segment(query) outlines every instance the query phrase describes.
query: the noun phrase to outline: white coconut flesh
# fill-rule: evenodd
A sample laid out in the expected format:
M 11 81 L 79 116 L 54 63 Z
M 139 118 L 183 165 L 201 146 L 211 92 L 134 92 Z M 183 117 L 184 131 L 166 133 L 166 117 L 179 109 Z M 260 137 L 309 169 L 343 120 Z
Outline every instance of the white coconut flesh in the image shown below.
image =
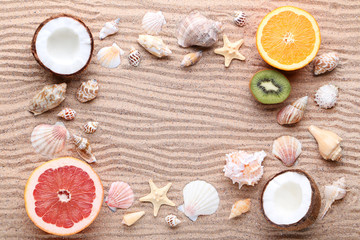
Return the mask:
M 263 209 L 265 214 L 270 221 L 278 225 L 287 225 L 296 223 L 302 219 L 307 213 L 311 205 L 312 193 L 311 185 L 309 179 L 305 175 L 295 172 L 286 172 L 277 176 L 270 181 L 266 187 L 263 194 Z
M 85 26 L 75 19 L 68 17 L 60 17 L 51 20 L 44 25 L 37 34 L 36 41 L 36 50 L 39 60 L 48 68 L 52 71 L 59 74 L 72 74 L 77 72 L 83 68 L 87 63 L 90 57 L 92 46 L 91 38 Z

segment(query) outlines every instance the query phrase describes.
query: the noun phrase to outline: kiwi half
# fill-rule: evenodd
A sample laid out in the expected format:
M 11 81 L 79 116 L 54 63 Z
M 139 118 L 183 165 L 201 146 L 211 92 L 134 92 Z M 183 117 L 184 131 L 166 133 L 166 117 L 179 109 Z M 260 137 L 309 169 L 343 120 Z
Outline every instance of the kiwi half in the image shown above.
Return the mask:
M 254 97 L 260 102 L 264 104 L 275 104 L 280 103 L 287 99 L 291 91 L 291 87 L 290 83 L 286 77 L 278 71 L 272 70 L 263 70 L 256 73 L 252 78 L 250 82 L 250 89 Z

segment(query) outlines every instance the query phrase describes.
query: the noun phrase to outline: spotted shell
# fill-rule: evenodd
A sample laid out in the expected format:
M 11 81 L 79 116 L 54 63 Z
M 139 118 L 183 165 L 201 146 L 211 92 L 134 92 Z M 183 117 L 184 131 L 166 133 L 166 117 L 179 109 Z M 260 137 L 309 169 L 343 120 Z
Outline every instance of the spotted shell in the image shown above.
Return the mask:
M 238 27 L 243 27 L 245 24 L 246 16 L 244 12 L 240 11 L 236 11 L 235 14 L 234 21 L 235 25 L 240 26 Z
M 105 202 L 112 211 L 115 212 L 117 208 L 126 209 L 130 207 L 133 204 L 134 200 L 134 195 L 133 191 L 129 185 L 130 184 L 128 184 L 124 182 L 113 182 L 111 185 L 109 190 L 108 195 L 105 199 Z
M 142 47 L 143 47 L 149 52 L 155 56 L 159 58 L 168 56 L 172 54 L 172 52 L 169 48 L 163 41 L 160 37 L 157 37 L 149 35 L 139 35 L 138 42 Z
M 140 52 L 133 47 L 132 46 L 130 52 L 128 56 L 128 60 L 130 65 L 136 67 L 139 65 L 141 60 L 141 56 Z
M 316 57 L 314 60 L 314 73 L 315 75 L 319 75 L 334 70 L 337 66 L 339 62 L 339 57 L 337 53 L 333 52 L 329 52 Z
M 202 51 L 198 51 L 196 52 L 190 53 L 184 56 L 184 57 L 181 63 L 181 67 L 186 67 L 194 65 L 201 59 L 202 55 Z
M 97 122 L 92 122 L 90 121 L 88 122 L 83 126 L 84 132 L 90 134 L 94 133 L 97 129 L 99 123 Z
M 80 157 L 84 159 L 86 162 L 91 163 L 96 162 L 96 159 L 93 153 L 89 142 L 88 139 L 75 135 L 73 135 L 72 138 L 72 140 L 75 146 L 75 148 Z
M 76 115 L 76 111 L 70 108 L 64 108 L 64 109 L 60 111 L 57 115 L 59 117 L 61 117 L 66 120 L 72 120 L 74 119 Z
M 149 34 L 154 34 L 156 35 L 160 33 L 162 29 L 162 26 L 166 24 L 166 21 L 164 16 L 161 11 L 157 11 L 159 12 L 147 12 L 144 16 L 142 20 L 142 28 Z
M 97 80 L 93 79 L 86 82 L 83 82 L 77 91 L 76 96 L 77 100 L 83 103 L 86 102 L 87 102 L 93 99 L 98 95 L 99 87 Z
M 295 101 L 289 105 L 286 106 L 279 111 L 277 115 L 277 122 L 281 125 L 285 125 L 294 124 L 298 122 L 303 118 L 306 107 L 307 106 L 308 98 L 309 97 L 305 96 Z
M 65 83 L 61 83 L 63 84 L 56 84 L 45 86 L 40 92 L 36 94 L 30 102 L 29 107 L 29 111 L 33 113 L 34 115 L 38 115 L 56 107 L 61 104 L 61 102 L 65 99 L 65 95 L 67 84 Z
M 275 156 L 275 157 L 279 159 L 288 167 L 292 166 L 295 164 L 296 160 L 299 156 L 300 155 L 302 150 L 302 146 L 300 141 L 294 137 L 290 136 L 282 136 L 275 140 L 273 144 L 273 148 L 272 152 Z
M 173 228 L 174 227 L 175 227 L 182 222 L 177 218 L 178 217 L 172 214 L 171 214 L 167 216 L 166 215 L 165 220 L 169 226 Z
M 315 95 L 315 102 L 318 104 L 320 108 L 322 108 L 326 109 L 334 107 L 337 101 L 338 93 L 338 88 L 335 86 L 331 84 L 328 84 L 323 86 L 318 89 Z

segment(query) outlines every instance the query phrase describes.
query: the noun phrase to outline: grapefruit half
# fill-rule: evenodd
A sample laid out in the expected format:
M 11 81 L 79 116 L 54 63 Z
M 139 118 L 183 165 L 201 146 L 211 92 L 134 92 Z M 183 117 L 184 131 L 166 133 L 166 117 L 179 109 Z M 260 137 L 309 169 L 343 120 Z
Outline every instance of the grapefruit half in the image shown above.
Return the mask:
M 102 183 L 94 170 L 86 163 L 78 159 L 70 157 L 62 157 L 46 162 L 34 170 L 27 182 L 24 193 L 25 205 L 26 210 L 29 217 L 37 227 L 48 233 L 62 236 L 74 234 L 84 229 L 94 221 L 100 211 L 104 196 Z

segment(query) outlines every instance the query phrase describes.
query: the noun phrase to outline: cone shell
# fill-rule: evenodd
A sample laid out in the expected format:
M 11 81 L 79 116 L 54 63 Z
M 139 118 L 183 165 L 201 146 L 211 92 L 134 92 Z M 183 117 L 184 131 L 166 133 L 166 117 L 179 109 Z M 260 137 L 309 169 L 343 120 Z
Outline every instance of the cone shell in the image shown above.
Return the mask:
M 346 191 L 345 178 L 343 177 L 332 183 L 332 185 L 329 185 L 325 186 L 324 194 L 325 206 L 322 214 L 321 215 L 321 219 L 324 217 L 330 208 L 332 204 L 335 200 L 339 200 L 345 197 L 346 193 Z
M 281 125 L 285 125 L 294 124 L 298 122 L 303 118 L 306 107 L 307 106 L 308 98 L 309 97 L 305 96 L 288 105 L 281 109 L 277 115 L 277 122 Z
M 66 86 L 67 87 L 66 83 L 61 83 L 63 84 L 57 84 L 45 86 L 38 94 L 36 94 L 30 102 L 29 107 L 29 111 L 33 113 L 34 115 L 38 115 L 56 107 L 65 99 Z
M 295 164 L 296 160 L 299 156 L 300 155 L 302 150 L 302 146 L 299 140 L 293 137 L 289 136 L 282 136 L 275 140 L 273 144 L 273 148 L 272 153 L 274 154 L 276 158 L 280 159 L 287 167 L 293 166 Z
M 108 68 L 115 68 L 119 66 L 121 62 L 121 58 L 120 56 L 124 54 L 124 51 L 115 43 L 113 43 L 113 45 L 109 47 L 104 47 L 98 51 L 97 58 L 101 66 Z
M 117 208 L 126 209 L 130 207 L 133 204 L 134 200 L 134 195 L 133 191 L 130 186 L 126 183 L 122 182 L 113 182 L 110 187 L 108 194 L 108 196 L 105 200 L 105 202 L 112 211 L 115 212 Z
M 99 123 L 97 122 L 88 122 L 82 127 L 84 128 L 84 132 L 90 134 L 94 133 L 97 129 Z
M 216 212 L 218 208 L 219 204 L 219 197 L 217 192 L 215 188 L 210 184 L 204 181 L 197 180 L 189 183 L 185 186 L 183 190 L 184 204 L 177 208 L 186 215 L 190 220 L 195 221 L 197 220 L 198 216 L 203 215 L 210 215 Z
M 236 11 L 235 14 L 234 21 L 235 25 L 240 26 L 238 27 L 243 27 L 245 24 L 246 16 L 244 12 L 240 11 Z
M 314 60 L 314 73 L 315 75 L 319 75 L 324 73 L 329 72 L 335 69 L 339 62 L 339 57 L 337 53 L 333 52 L 329 52 L 316 57 Z
M 49 157 L 53 157 L 64 149 L 67 140 L 70 136 L 69 133 L 62 122 L 57 122 L 55 125 L 41 124 L 35 127 L 31 135 L 31 142 L 36 152 Z
M 66 120 L 72 120 L 74 119 L 76 115 L 76 111 L 70 108 L 64 108 L 64 109 L 60 111 L 57 115 L 57 116 L 62 118 Z
M 132 47 L 131 46 L 130 54 L 129 52 L 128 60 L 130 65 L 136 67 L 140 64 L 141 59 L 141 55 L 139 51 Z
M 83 103 L 86 102 L 87 102 L 93 99 L 98 95 L 99 87 L 97 80 L 93 79 L 86 82 L 83 82 L 77 91 L 76 96 L 77 100 Z
M 218 40 L 218 35 L 222 30 L 222 23 L 207 18 L 197 11 L 193 11 L 181 21 L 179 25 L 177 34 L 178 44 L 183 47 L 198 46 L 205 47 L 209 47 L 215 44 Z
M 151 34 L 157 35 L 161 32 L 162 28 L 162 26 L 166 24 L 165 18 L 161 11 L 157 11 L 159 12 L 147 12 L 144 16 L 142 20 L 142 27 L 145 31 L 146 33 Z
M 342 150 L 340 144 L 342 140 L 342 138 L 340 137 L 335 133 L 328 130 L 325 130 L 312 125 L 309 128 L 310 133 L 313 135 L 316 140 L 318 144 L 320 153 L 322 157 L 326 160 L 339 161 L 342 155 Z
M 188 53 L 190 54 L 185 55 L 181 63 L 181 67 L 186 67 L 194 65 L 201 59 L 202 55 L 202 51 L 197 51 L 199 52 Z
M 238 201 L 233 204 L 229 218 L 230 219 L 234 218 L 241 215 L 242 214 L 248 212 L 250 210 L 251 200 L 249 199 L 243 199 Z
M 130 226 L 134 224 L 136 222 L 143 216 L 145 215 L 145 212 L 144 211 L 140 211 L 138 212 L 137 212 L 126 214 L 123 216 L 123 219 L 122 224 L 124 224 L 128 226 Z
M 92 151 L 89 141 L 85 138 L 75 135 L 73 135 L 72 138 L 72 140 L 75 146 L 75 148 L 80 157 L 84 159 L 86 162 L 91 163 L 96 162 L 96 159 Z
M 100 40 L 102 40 L 107 37 L 107 36 L 112 35 L 118 32 L 119 30 L 118 25 L 120 21 L 120 18 L 117 19 L 111 22 L 106 22 L 104 26 L 101 30 L 99 36 Z
M 139 35 L 138 42 L 141 46 L 145 48 L 146 50 L 155 56 L 159 58 L 168 56 L 172 54 L 172 53 L 168 46 L 164 44 L 163 40 L 159 37 L 157 37 L 149 35 Z
M 170 227 L 175 227 L 182 222 L 177 218 L 177 216 L 171 214 L 165 217 L 165 221 L 167 222 Z
M 318 107 L 326 109 L 334 107 L 337 101 L 338 93 L 338 88 L 335 86 L 331 84 L 328 84 L 323 86 L 318 89 L 315 95 L 315 102 L 320 106 Z

